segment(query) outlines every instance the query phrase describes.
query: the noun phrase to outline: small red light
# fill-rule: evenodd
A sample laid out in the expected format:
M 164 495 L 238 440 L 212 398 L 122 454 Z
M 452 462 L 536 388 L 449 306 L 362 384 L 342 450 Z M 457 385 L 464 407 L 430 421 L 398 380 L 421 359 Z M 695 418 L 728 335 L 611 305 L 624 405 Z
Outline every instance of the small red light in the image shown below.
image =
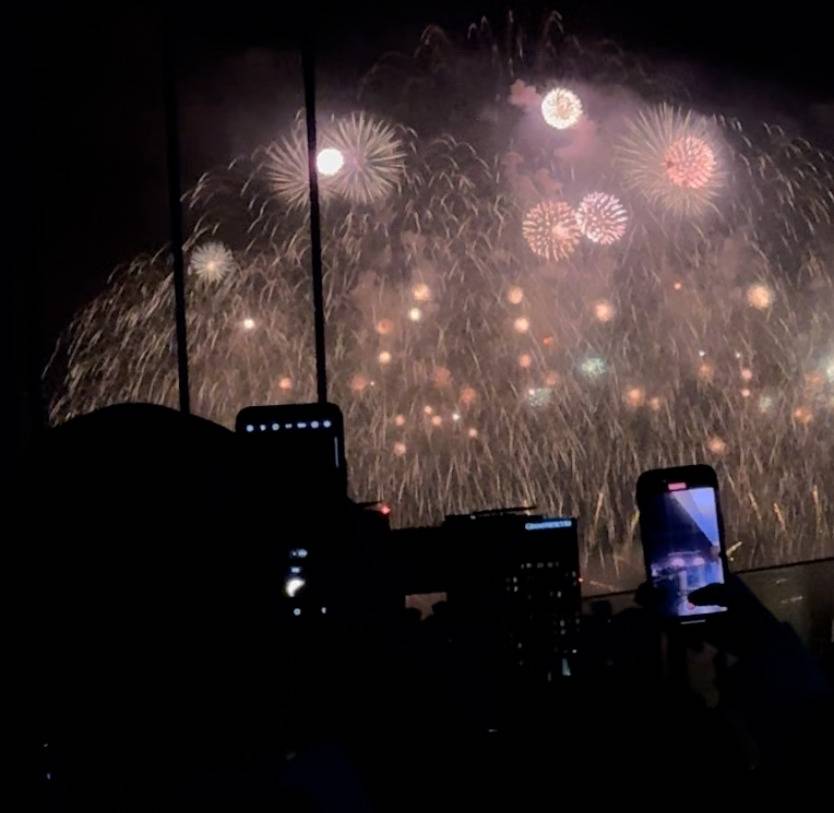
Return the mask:
M 391 507 L 386 504 L 384 504 L 380 507 L 379 512 L 385 516 L 389 515 L 391 512 Z
M 687 487 L 686 483 L 680 482 L 675 483 L 668 483 L 667 487 L 669 491 L 674 491 L 685 490 Z

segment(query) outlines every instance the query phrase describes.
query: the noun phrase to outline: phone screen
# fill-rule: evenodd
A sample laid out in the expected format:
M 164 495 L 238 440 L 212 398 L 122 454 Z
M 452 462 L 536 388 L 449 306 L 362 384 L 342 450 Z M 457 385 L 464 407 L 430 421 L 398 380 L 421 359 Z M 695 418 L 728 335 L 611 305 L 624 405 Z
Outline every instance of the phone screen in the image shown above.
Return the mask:
M 652 583 L 663 598 L 662 612 L 672 616 L 695 616 L 724 612 L 726 608 L 718 605 L 696 606 L 689 601 L 689 593 L 711 584 L 724 582 L 724 568 L 716 490 L 708 485 L 686 488 L 684 484 L 669 483 L 666 491 L 649 495 L 641 511 L 641 528 L 647 565 Z
M 250 451 L 253 464 L 257 466 L 259 474 L 271 481 L 270 474 L 282 478 L 295 489 L 319 494 L 327 484 L 344 491 L 346 479 L 343 420 L 339 409 L 329 404 L 303 404 L 299 405 L 282 405 L 244 408 L 237 416 L 236 429 Z

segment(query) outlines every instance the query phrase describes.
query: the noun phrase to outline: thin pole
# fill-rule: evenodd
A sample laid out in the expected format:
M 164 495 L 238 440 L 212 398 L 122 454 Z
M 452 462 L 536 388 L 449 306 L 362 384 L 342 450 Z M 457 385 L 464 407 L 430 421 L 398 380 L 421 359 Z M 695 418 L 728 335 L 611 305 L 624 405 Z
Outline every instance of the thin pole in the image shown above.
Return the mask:
M 320 213 L 316 159 L 315 74 L 315 52 L 311 25 L 307 22 L 302 49 L 302 57 L 308 152 L 312 279 L 313 289 L 317 390 L 318 402 L 323 403 L 327 402 L 327 392 L 324 303 L 323 296 Z
M 173 265 L 173 277 L 175 300 L 175 313 L 179 401 L 180 411 L 190 415 L 190 399 L 184 271 L 183 244 L 183 229 L 181 201 L 181 164 L 178 121 L 178 108 L 176 78 L 176 68 L 172 44 L 173 22 L 170 18 L 163 22 L 163 75 L 167 154 L 170 236 Z

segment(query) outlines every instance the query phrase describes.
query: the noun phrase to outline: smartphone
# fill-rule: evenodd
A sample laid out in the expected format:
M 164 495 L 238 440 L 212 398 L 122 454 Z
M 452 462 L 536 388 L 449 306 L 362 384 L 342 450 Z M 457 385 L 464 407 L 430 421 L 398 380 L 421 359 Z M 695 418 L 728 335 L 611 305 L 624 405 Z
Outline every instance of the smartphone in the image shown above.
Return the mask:
M 338 407 L 329 403 L 275 405 L 246 407 L 239 412 L 236 419 L 236 431 L 245 443 L 249 458 L 260 476 L 270 480 L 270 473 L 275 472 L 275 480 L 282 480 L 296 491 L 307 491 L 311 494 L 332 491 L 337 496 L 345 496 L 347 487 L 347 469 L 344 446 L 344 426 L 342 414 Z
M 647 576 L 661 598 L 661 611 L 665 616 L 687 622 L 702 622 L 711 616 L 726 612 L 726 606 L 697 606 L 690 602 L 689 594 L 712 583 L 725 583 L 727 570 L 723 521 L 719 501 L 717 476 L 713 468 L 705 464 L 646 471 L 638 479 L 637 494 L 642 542 Z

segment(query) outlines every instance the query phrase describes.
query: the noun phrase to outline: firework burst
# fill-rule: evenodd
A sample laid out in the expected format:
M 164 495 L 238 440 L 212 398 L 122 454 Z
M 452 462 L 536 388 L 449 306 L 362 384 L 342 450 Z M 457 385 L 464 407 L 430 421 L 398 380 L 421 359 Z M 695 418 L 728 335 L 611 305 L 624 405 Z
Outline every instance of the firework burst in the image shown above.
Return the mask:
M 230 273 L 235 270 L 235 264 L 234 255 L 222 242 L 211 241 L 198 246 L 192 253 L 190 261 L 190 271 L 202 281 L 208 284 L 214 284 L 219 282 Z
M 627 133 L 617 145 L 615 155 L 626 185 L 639 193 L 652 204 L 658 205 L 675 215 L 698 215 L 714 204 L 724 180 L 718 157 L 716 138 L 706 120 L 691 113 L 684 114 L 675 108 L 664 104 L 640 113 L 627 123 Z
M 572 255 L 580 239 L 581 235 L 575 212 L 568 204 L 562 201 L 545 201 L 535 206 L 526 213 L 522 225 L 522 233 L 530 248 L 535 254 L 547 260 L 564 260 Z
M 549 91 L 544 97 L 541 104 L 542 115 L 547 124 L 556 129 L 562 130 L 570 128 L 578 123 L 583 111 L 581 100 L 573 91 L 560 87 Z
M 625 233 L 628 221 L 628 215 L 616 196 L 600 192 L 594 192 L 585 196 L 578 206 L 576 216 L 578 225 L 583 234 L 591 241 L 603 245 L 610 245 L 620 240 Z
M 400 187 L 405 167 L 405 155 L 404 144 L 397 136 L 393 127 L 363 113 L 355 113 L 347 117 L 335 120 L 329 129 L 327 143 L 343 156 L 344 163 L 333 178 L 334 190 L 351 202 L 357 204 L 368 204 L 384 199 Z
M 290 209 L 302 209 L 309 204 L 309 175 L 307 138 L 304 125 L 300 120 L 295 123 L 290 133 L 266 148 L 265 176 L 276 194 Z M 319 198 L 324 202 L 332 196 L 335 177 L 322 174 L 319 178 Z M 329 143 L 322 151 L 330 148 Z

